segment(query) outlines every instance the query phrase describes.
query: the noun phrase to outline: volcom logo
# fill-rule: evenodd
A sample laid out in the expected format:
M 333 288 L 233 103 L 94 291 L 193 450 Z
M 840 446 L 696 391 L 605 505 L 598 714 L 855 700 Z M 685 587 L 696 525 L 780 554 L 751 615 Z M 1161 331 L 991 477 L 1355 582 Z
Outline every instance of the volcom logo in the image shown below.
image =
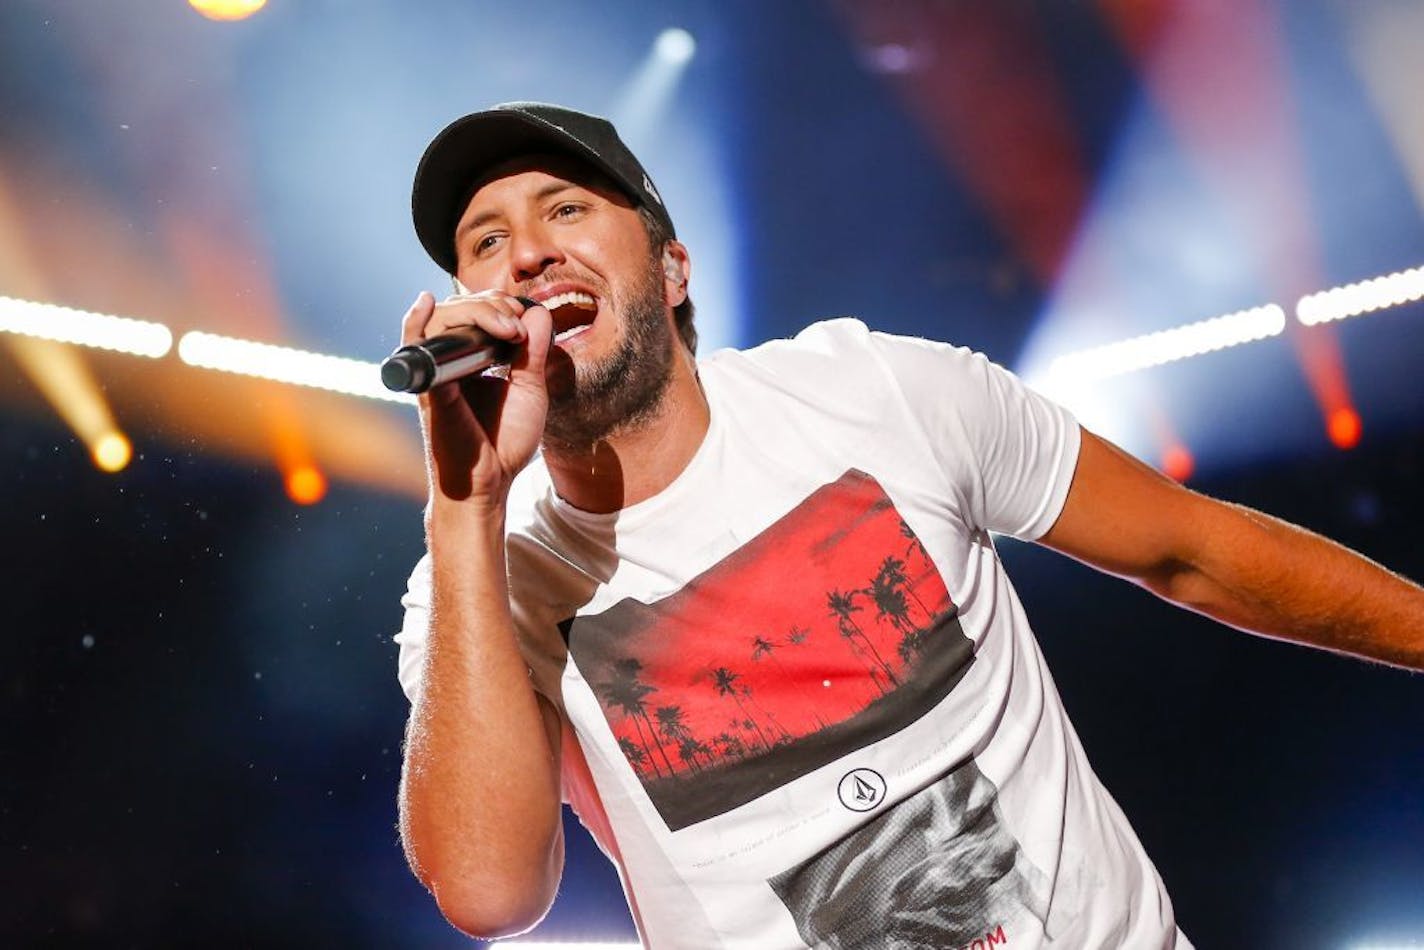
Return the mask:
M 655 200 L 662 205 L 662 199 L 648 176 L 644 174 L 642 181 L 643 186 L 646 192 Z
M 841 803 L 849 809 L 859 812 L 870 811 L 883 801 L 887 787 L 884 778 L 876 771 L 866 768 L 857 768 L 847 773 L 839 782 L 838 793 Z

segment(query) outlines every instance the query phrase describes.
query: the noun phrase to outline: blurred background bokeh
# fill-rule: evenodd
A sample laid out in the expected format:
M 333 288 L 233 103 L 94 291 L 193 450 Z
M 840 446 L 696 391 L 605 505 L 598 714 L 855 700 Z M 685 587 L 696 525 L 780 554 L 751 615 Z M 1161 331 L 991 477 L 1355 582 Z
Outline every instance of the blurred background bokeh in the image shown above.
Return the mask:
M 453 117 L 507 99 L 551 100 L 613 117 L 654 176 L 690 249 L 703 352 L 791 334 L 820 317 L 855 314 L 876 328 L 948 340 L 980 349 L 1072 406 L 1086 423 L 1195 488 L 1260 507 L 1337 538 L 1416 579 L 1424 578 L 1424 284 L 1424 5 L 1416 0 L 569 0 L 268 0 L 10 0 L 0 5 L 0 585 L 0 945 L 465 946 L 404 867 L 393 822 L 406 703 L 394 678 L 398 599 L 421 546 L 423 473 L 412 407 L 360 395 L 416 292 L 448 286 L 409 227 L 409 180 L 426 141 Z M 1197 946 L 1287 948 L 1424 945 L 1424 682 L 1416 676 L 1241 636 L 1029 545 L 1001 545 L 1091 759 L 1145 841 Z M 615 874 L 572 821 L 567 872 L 540 939 L 633 939 Z

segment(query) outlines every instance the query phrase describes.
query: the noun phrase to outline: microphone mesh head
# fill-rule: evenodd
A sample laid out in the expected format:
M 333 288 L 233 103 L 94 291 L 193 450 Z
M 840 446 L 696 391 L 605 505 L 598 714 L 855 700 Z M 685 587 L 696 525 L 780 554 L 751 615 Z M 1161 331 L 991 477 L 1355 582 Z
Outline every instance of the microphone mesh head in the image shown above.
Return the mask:
M 419 392 L 424 390 L 417 388 L 419 374 L 413 361 L 406 358 L 404 354 L 396 354 L 384 361 L 380 368 L 381 381 L 386 388 L 395 392 Z

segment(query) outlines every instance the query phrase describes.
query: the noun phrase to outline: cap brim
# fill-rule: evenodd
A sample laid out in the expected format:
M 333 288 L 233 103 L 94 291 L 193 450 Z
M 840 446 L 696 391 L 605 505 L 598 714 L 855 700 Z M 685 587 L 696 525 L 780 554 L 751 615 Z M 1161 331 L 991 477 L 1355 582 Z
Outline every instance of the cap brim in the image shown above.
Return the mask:
M 422 158 L 415 174 L 412 195 L 412 214 L 418 238 L 429 255 L 450 274 L 458 268 L 453 234 L 475 183 L 492 168 L 517 156 L 544 151 L 555 151 L 574 155 L 612 176 L 625 189 L 631 188 L 600 156 L 564 130 L 521 112 L 494 110 L 468 115 L 450 124 L 433 139 Z

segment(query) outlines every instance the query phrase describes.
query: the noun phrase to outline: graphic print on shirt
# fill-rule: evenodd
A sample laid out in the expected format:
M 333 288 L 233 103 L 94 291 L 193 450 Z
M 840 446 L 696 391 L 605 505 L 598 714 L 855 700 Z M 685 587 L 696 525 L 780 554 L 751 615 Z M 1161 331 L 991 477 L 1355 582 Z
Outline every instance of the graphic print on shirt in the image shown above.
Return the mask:
M 854 469 L 816 491 L 763 532 L 672 594 L 651 605 L 626 598 L 598 615 L 576 617 L 562 625 L 571 657 L 597 697 L 617 742 L 662 818 L 673 831 L 729 811 L 911 724 L 946 697 L 973 661 L 972 642 L 964 635 L 944 580 L 881 486 L 870 476 Z
M 768 883 L 788 909 L 805 944 L 826 950 L 881 950 L 887 948 L 951 948 L 1011 945 L 1027 931 L 1043 933 L 1050 890 L 1046 876 L 1030 863 L 1004 825 L 997 808 L 997 789 L 971 759 L 931 786 L 885 810 L 856 831 L 810 859 L 772 878 Z

